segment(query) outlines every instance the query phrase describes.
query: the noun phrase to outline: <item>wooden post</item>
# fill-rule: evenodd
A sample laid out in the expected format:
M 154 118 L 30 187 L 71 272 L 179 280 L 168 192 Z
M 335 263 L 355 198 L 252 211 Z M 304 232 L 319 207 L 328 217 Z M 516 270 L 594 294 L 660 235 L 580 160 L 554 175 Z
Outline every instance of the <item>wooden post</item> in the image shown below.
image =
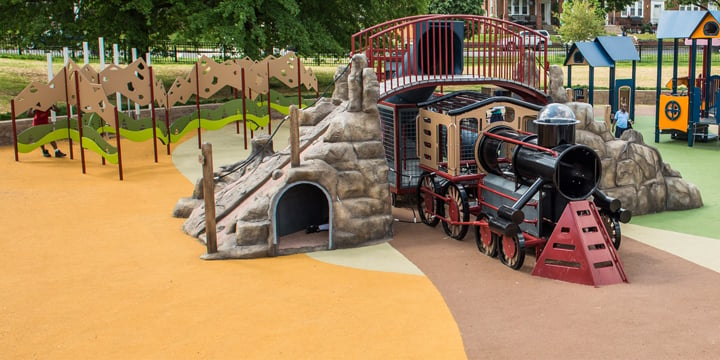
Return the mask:
M 300 143 L 299 128 L 299 120 L 300 112 L 299 108 L 294 105 L 290 105 L 290 136 L 291 160 L 291 167 L 298 167 L 300 164 L 300 151 L 299 147 Z
M 201 150 L 200 161 L 203 167 L 203 192 L 205 203 L 206 238 L 207 246 L 207 254 L 217 253 L 216 224 L 215 199 L 214 190 L 213 166 L 212 149 L 212 144 L 203 142 Z

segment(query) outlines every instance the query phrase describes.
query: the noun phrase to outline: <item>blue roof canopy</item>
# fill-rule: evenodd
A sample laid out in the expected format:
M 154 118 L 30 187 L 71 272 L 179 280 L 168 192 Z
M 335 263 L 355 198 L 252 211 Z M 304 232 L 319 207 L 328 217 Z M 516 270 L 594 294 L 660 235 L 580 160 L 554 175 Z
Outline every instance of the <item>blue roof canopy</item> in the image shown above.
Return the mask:
M 719 13 L 716 11 L 711 12 L 705 11 L 663 11 L 660 15 L 658 22 L 656 35 L 658 39 L 669 38 L 689 38 L 705 16 L 705 15 L 709 13 L 717 18 L 713 13 Z
M 577 42 L 573 44 L 565 60 L 564 65 L 574 65 L 570 63 L 570 59 L 578 52 L 582 55 L 589 66 L 594 67 L 614 67 L 614 63 L 599 43 L 592 41 L 585 41 L 581 42 Z
M 628 60 L 640 61 L 640 56 L 631 38 L 626 36 L 600 36 L 595 39 L 605 51 L 613 62 Z

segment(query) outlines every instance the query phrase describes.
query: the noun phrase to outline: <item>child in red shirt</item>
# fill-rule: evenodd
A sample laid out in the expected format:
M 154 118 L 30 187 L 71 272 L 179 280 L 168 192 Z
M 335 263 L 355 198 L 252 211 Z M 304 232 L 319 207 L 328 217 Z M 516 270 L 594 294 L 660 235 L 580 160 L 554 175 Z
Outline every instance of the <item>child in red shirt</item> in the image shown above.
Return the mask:
M 57 111 L 57 107 L 54 105 L 45 111 L 39 110 L 30 109 L 30 115 L 33 115 L 33 126 L 49 124 L 49 120 L 50 110 Z M 66 156 L 58 147 L 55 141 L 51 141 L 50 143 L 54 150 L 55 156 L 57 158 L 65 157 Z M 50 153 L 46 149 L 43 144 L 41 146 L 42 152 L 44 157 L 51 157 Z

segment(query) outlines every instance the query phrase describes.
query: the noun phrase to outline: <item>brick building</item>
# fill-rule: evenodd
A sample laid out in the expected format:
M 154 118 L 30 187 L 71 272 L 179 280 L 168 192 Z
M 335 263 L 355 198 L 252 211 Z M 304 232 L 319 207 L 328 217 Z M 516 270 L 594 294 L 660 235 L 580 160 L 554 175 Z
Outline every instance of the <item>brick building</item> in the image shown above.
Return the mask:
M 484 10 L 487 16 L 500 18 L 522 24 L 535 29 L 553 30 L 552 25 L 558 25 L 552 23 L 552 8 L 558 9 L 557 13 L 562 12 L 563 0 L 485 0 Z M 662 11 L 666 9 L 671 10 L 686 10 L 701 11 L 699 7 L 692 5 L 675 5 L 667 6 L 665 0 L 639 0 L 620 11 L 608 14 L 606 21 L 608 25 L 618 25 L 627 29 L 638 30 L 656 25 Z

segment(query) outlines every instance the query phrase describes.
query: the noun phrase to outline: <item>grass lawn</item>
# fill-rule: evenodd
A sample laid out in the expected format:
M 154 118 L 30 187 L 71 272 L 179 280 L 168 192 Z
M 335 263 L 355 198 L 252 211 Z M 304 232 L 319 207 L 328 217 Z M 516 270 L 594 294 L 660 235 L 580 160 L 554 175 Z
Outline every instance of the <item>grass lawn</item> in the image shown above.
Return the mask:
M 21 59 L 0 58 L 0 68 L 4 70 L 0 72 L 0 114 L 9 114 L 11 110 L 10 101 L 33 81 L 48 84 L 48 69 L 46 61 Z M 152 66 L 154 74 L 157 78 L 162 79 L 166 89 L 169 89 L 176 78 L 184 78 L 194 66 L 189 64 L 157 64 Z M 320 83 L 321 93 L 331 81 L 336 69 L 336 66 L 311 67 Z M 231 97 L 230 89 L 228 88 L 215 95 L 219 98 L 227 98 Z M 53 63 L 53 70 L 55 74 L 62 69 L 62 60 Z M 94 69 L 99 69 L 99 64 L 94 64 Z M 277 85 L 281 88 L 288 88 L 283 85 Z M 16 109 L 16 111 L 24 111 L 25 109 Z M 114 96 L 111 96 L 111 101 L 114 101 Z M 292 90 L 294 94 L 297 90 Z

